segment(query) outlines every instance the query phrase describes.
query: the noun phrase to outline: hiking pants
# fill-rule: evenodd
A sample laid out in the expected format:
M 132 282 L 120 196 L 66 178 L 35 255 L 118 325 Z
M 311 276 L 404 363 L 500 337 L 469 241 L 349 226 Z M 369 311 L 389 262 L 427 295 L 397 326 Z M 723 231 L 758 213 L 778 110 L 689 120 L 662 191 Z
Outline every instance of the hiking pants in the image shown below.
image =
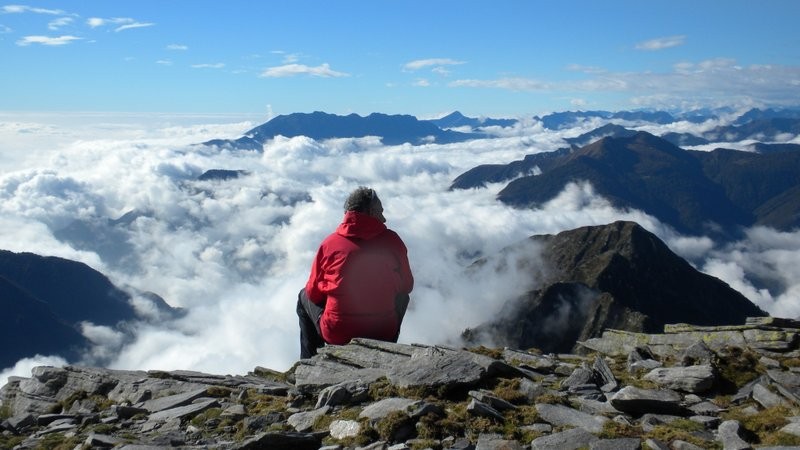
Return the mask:
M 298 294 L 298 298 L 296 310 L 299 318 L 301 355 L 301 359 L 309 358 L 317 354 L 317 350 L 325 345 L 325 341 L 322 337 L 320 329 L 320 319 L 324 310 L 324 306 L 317 305 L 308 298 L 303 287 Z M 392 342 L 397 342 L 400 331 L 400 325 L 405 315 L 410 298 L 408 294 L 398 294 L 395 300 L 395 308 L 398 319 L 398 331 Z

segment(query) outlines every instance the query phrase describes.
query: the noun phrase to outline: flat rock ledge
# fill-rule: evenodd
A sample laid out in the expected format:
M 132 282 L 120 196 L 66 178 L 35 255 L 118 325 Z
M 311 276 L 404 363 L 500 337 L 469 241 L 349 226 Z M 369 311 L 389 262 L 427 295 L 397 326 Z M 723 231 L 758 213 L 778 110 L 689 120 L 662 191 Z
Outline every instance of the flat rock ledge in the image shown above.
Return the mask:
M 534 350 L 473 348 L 396 344 L 357 338 L 348 345 L 324 347 L 316 357 L 300 361 L 286 373 L 258 367 L 246 375 L 217 375 L 186 371 L 126 371 L 74 366 L 34 368 L 30 378 L 14 377 L 0 391 L 0 448 L 23 449 L 53 448 L 66 449 L 110 448 L 136 450 L 163 448 L 245 449 L 410 450 L 591 449 L 800 448 L 800 361 L 797 338 L 800 323 L 784 319 L 758 317 L 741 326 L 718 327 L 668 326 L 664 334 L 641 334 L 607 330 L 602 337 L 581 343 L 581 354 L 542 354 Z

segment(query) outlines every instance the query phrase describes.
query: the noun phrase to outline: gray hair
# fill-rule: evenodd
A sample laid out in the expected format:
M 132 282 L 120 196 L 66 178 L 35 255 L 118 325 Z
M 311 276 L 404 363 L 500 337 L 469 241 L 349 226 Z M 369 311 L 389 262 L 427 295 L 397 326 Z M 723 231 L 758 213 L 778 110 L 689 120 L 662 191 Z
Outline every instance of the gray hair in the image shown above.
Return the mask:
M 375 202 L 378 198 L 377 194 L 374 189 L 362 186 L 360 186 L 352 192 L 345 201 L 344 208 L 345 211 L 354 211 L 364 213 L 368 213 Z

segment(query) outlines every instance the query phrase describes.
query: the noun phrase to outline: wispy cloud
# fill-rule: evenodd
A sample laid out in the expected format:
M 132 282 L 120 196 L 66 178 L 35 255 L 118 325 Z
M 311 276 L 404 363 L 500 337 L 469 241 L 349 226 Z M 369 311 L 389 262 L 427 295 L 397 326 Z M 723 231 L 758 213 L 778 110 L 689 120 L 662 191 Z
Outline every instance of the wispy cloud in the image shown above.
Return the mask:
M 166 46 L 167 51 L 168 50 L 179 51 L 184 51 L 188 50 L 188 46 L 181 44 L 170 44 Z
M 422 69 L 428 67 L 433 67 L 455 65 L 460 65 L 466 62 L 447 58 L 433 58 L 431 59 L 425 59 L 415 60 L 407 63 L 402 67 L 406 70 L 410 71 L 414 71 Z
M 62 10 L 52 9 L 48 9 L 32 7 L 25 5 L 4 5 L 0 10 L 4 13 L 10 14 L 15 13 L 32 13 L 54 15 L 62 15 L 66 13 Z
M 149 27 L 154 26 L 156 23 L 144 22 L 139 22 L 131 18 L 106 18 L 92 17 L 86 20 L 87 25 L 92 28 L 96 28 L 108 25 L 120 25 L 113 31 L 118 32 L 130 29 Z
M 79 37 L 68 35 L 56 37 L 34 35 L 32 36 L 26 36 L 15 42 L 19 46 L 27 46 L 33 44 L 37 44 L 49 46 L 59 46 L 68 44 L 73 41 L 83 39 Z
M 174 63 L 170 60 L 158 60 L 157 59 L 156 64 L 168 66 L 172 65 Z
M 192 68 L 199 69 L 221 69 L 225 67 L 225 63 L 205 63 L 201 64 L 197 64 L 191 65 Z
M 455 80 L 448 85 L 454 87 L 490 88 L 496 88 L 517 91 L 539 91 L 551 89 L 553 86 L 552 84 L 532 79 L 522 78 L 502 78 L 494 80 L 485 80 L 469 79 Z
M 796 91 L 800 81 L 800 66 L 762 65 L 743 66 L 728 58 L 716 58 L 695 62 L 682 62 L 674 65 L 673 70 L 662 72 L 621 72 L 599 71 L 595 73 L 584 71 L 589 75 L 586 79 L 566 81 L 545 81 L 527 78 L 469 79 L 455 80 L 447 85 L 456 88 L 487 88 L 526 92 L 559 92 L 570 97 L 574 96 L 580 98 L 587 92 L 610 93 L 629 95 L 629 100 L 637 106 L 668 108 L 688 102 L 695 104 L 713 104 L 749 102 L 794 106 L 796 102 Z
M 686 37 L 685 35 L 677 35 L 675 36 L 662 37 L 638 43 L 635 47 L 637 50 L 654 51 L 670 48 L 682 45 L 684 44 Z
M 72 23 L 74 19 L 70 17 L 62 17 L 52 21 L 48 23 L 48 29 L 55 31 L 59 29 Z
M 428 87 L 432 84 L 429 81 L 429 80 L 422 78 L 418 79 L 413 83 L 414 86 L 419 87 Z
M 332 70 L 328 64 L 324 63 L 319 66 L 313 67 L 301 64 L 289 64 L 273 67 L 266 69 L 261 73 L 260 77 L 273 78 L 279 78 L 303 75 L 310 75 L 310 76 L 327 78 L 334 77 L 347 77 L 349 74 Z
M 140 28 L 150 27 L 155 25 L 155 23 L 146 23 L 137 22 L 129 24 L 123 25 L 119 27 L 114 30 L 116 32 L 124 31 L 124 30 Z
M 609 70 L 599 67 L 593 66 L 588 66 L 577 64 L 571 64 L 566 67 L 566 70 L 576 72 L 580 72 L 588 74 L 598 74 L 605 73 Z
M 13 31 L 10 27 L 0 24 L 0 34 L 5 34 L 10 33 Z
M 104 25 L 109 22 L 109 20 L 95 17 L 94 17 L 87 19 L 86 23 L 89 27 L 94 28 L 96 28 Z

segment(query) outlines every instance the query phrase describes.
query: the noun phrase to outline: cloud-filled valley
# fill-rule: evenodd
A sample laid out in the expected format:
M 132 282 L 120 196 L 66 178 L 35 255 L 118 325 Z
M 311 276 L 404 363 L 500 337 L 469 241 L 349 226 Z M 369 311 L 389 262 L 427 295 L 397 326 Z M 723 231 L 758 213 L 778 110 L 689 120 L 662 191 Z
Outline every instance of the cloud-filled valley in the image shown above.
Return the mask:
M 146 297 L 134 296 L 134 306 L 144 320 L 129 325 L 125 332 L 86 323 L 82 331 L 96 346 L 85 359 L 115 368 L 200 370 L 215 373 L 244 373 L 258 365 L 284 371 L 298 358 L 299 348 L 295 301 L 320 241 L 340 223 L 345 195 L 358 185 L 374 186 L 384 203 L 388 226 L 398 232 L 407 245 L 416 283 L 400 342 L 453 343 L 462 331 L 494 315 L 510 296 L 536 284 L 528 269 L 498 261 L 474 271 L 464 271 L 476 258 L 493 255 L 533 234 L 545 234 L 622 219 L 633 220 L 657 235 L 699 269 L 724 280 L 768 312 L 785 317 L 800 316 L 800 232 L 783 232 L 761 227 L 750 228 L 736 243 L 716 243 L 709 237 L 680 235 L 645 212 L 616 209 L 587 183 L 569 183 L 557 197 L 535 209 L 515 209 L 495 200 L 504 183 L 468 190 L 449 190 L 454 177 L 480 164 L 502 164 L 566 146 L 563 138 L 576 137 L 603 124 L 595 120 L 557 131 L 546 129 L 537 120 L 496 131 L 497 137 L 458 143 L 386 146 L 373 137 L 318 141 L 302 136 L 269 140 L 261 153 L 197 145 L 205 140 L 238 137 L 254 125 L 252 121 L 209 118 L 175 121 L 167 118 L 146 122 L 127 119 L 112 123 L 86 119 L 79 123 L 55 124 L 46 117 L 28 117 L 23 121 L 0 121 L 0 249 L 57 256 L 80 261 L 107 275 L 115 284 L 155 293 L 187 313 L 177 318 L 163 318 Z M 705 131 L 723 123 L 715 123 L 624 124 L 653 133 Z M 198 177 L 212 169 L 243 171 L 236 178 L 200 181 Z M 32 361 L 24 361 L 0 378 L 1 384 L 9 373 L 28 375 Z M 91 230 L 96 239 L 78 239 L 81 230 Z M 733 142 L 725 148 L 745 148 L 749 142 Z M 799 142 L 796 136 L 784 136 L 786 141 Z

